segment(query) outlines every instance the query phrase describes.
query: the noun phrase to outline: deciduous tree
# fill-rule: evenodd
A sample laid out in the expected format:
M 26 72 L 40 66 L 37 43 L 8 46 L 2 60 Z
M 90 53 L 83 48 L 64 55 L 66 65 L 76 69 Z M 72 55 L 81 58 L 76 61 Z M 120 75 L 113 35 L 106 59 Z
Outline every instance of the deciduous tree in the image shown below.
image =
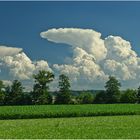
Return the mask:
M 105 86 L 106 90 L 107 99 L 107 103 L 115 103 L 119 102 L 120 96 L 120 89 L 121 85 L 119 81 L 113 76 L 109 76 L 109 80 L 107 81 Z
M 48 91 L 49 90 L 49 86 L 48 84 L 53 81 L 54 77 L 54 74 L 48 71 L 42 70 L 40 71 L 38 72 L 40 73 L 33 75 L 33 76 L 35 80 L 35 84 L 33 88 L 33 92 L 31 93 L 32 95 L 33 103 L 36 104 L 50 104 L 52 102 L 52 98 Z
M 69 77 L 63 74 L 62 73 L 59 77 L 59 91 L 56 96 L 56 100 L 55 103 L 60 104 L 69 104 L 71 100 L 70 86 Z
M 137 94 L 136 90 L 130 89 L 128 89 L 125 91 L 124 92 L 121 96 L 120 101 L 123 103 L 136 103 L 137 101 Z
M 4 104 L 5 92 L 5 87 L 3 83 L 4 82 L 0 80 L 0 105 L 3 105 Z

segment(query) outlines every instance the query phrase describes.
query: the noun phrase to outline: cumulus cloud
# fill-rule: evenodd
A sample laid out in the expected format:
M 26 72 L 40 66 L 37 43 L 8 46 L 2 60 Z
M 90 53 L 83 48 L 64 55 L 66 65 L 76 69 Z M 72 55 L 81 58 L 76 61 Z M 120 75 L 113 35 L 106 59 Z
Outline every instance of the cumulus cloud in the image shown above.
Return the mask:
M 95 63 L 95 61 L 94 57 L 86 52 L 82 49 L 77 47 L 78 48 L 73 49 L 74 53 L 72 60 L 72 63 L 70 65 L 64 64 L 66 65 L 61 65 L 55 64 L 53 65 L 53 69 L 55 72 L 60 74 L 61 73 L 66 74 L 71 80 L 72 88 L 75 89 L 79 90 L 84 89 L 92 89 L 94 86 L 96 89 L 100 86 L 97 85 L 102 85 L 99 87 L 102 87 L 103 89 L 104 81 L 107 80 L 107 76 L 104 73 L 99 65 Z
M 32 80 L 32 76 L 33 74 L 38 72 L 39 70 L 43 70 L 52 71 L 47 62 L 47 61 L 42 60 L 38 61 L 34 61 L 34 62 L 24 53 L 22 49 L 18 48 L 9 47 L 5 46 L 0 47 L 0 65 L 1 75 L 5 75 L 3 74 L 6 73 L 6 75 L 3 80 L 7 83 L 8 83 L 6 78 L 9 78 L 10 80 L 14 79 L 18 79 L 22 81 L 24 80 L 25 83 L 27 83 L 27 80 Z M 29 81 L 28 82 L 29 84 Z
M 89 29 L 67 28 L 61 28 L 57 29 L 51 29 L 47 31 L 41 32 L 41 37 L 46 39 L 55 43 L 64 43 L 72 46 L 73 53 L 73 57 L 69 59 L 69 64 L 65 64 L 61 65 L 55 64 L 53 66 L 53 70 L 58 74 L 63 73 L 69 76 L 71 80 L 73 89 L 100 89 L 104 87 L 104 84 L 108 78 L 109 75 L 113 75 L 117 77 L 122 83 L 122 86 L 125 88 L 131 87 L 133 88 L 138 86 L 140 82 L 140 59 L 137 55 L 135 51 L 133 51 L 130 42 L 125 40 L 122 38 L 118 36 L 109 36 L 104 39 L 101 38 L 101 33 L 99 33 L 93 30 Z
M 43 60 L 36 61 L 32 61 L 25 53 L 21 48 L 17 48 L 4 46 L 0 46 L 0 76 L 2 81 L 3 79 L 6 84 L 11 84 L 10 80 L 17 79 L 22 80 L 23 84 L 25 85 L 26 89 L 31 90 L 31 86 L 33 83 L 32 75 L 40 70 L 45 70 L 52 71 L 55 75 L 55 81 L 51 85 L 51 89 L 55 90 L 58 86 L 58 78 L 61 73 L 66 74 L 70 78 L 72 89 L 76 90 L 95 89 L 103 89 L 106 81 L 108 80 L 108 76 L 111 75 L 115 76 L 122 84 L 122 88 L 138 88 L 140 81 L 140 57 L 138 57 L 136 52 L 133 50 L 130 42 L 118 36 L 113 36 L 111 35 L 105 38 L 101 38 L 101 33 L 95 31 L 91 29 L 66 28 L 60 28 L 58 29 L 52 29 L 40 33 L 41 37 L 55 43 L 62 43 L 70 45 L 73 53 L 72 57 L 67 56 L 65 63 L 60 65 L 56 64 L 52 64 L 50 69 L 47 61 Z
M 50 69 L 49 66 L 47 62 L 43 60 L 34 62 L 31 61 L 29 57 L 27 57 L 27 55 L 23 52 L 19 53 L 15 54 L 17 55 L 11 56 L 3 56 L 5 57 L 1 58 L 2 64 L 4 66 L 8 68 L 9 68 L 9 73 L 10 73 L 12 77 L 14 77 L 18 79 L 24 80 L 29 79 L 32 77 L 33 73 L 35 73 L 39 71 L 40 70 L 47 70 L 51 71 L 51 67 Z

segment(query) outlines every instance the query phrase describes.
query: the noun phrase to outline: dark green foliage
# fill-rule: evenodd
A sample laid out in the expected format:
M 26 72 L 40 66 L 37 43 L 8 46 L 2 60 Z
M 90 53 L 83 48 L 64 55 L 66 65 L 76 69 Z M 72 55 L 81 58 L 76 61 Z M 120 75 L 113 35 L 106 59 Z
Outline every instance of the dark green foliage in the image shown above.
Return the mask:
M 120 99 L 120 88 L 121 84 L 119 82 L 115 77 L 111 76 L 109 76 L 109 79 L 106 83 L 105 87 L 106 89 L 107 103 L 118 103 Z
M 11 93 L 11 87 L 9 86 L 8 85 L 5 89 L 5 93 L 4 104 L 7 105 L 11 105 L 12 98 Z
M 39 73 L 35 75 L 33 75 L 33 76 L 35 80 L 35 84 L 33 88 L 33 89 L 32 93 L 31 91 L 32 99 L 33 104 L 50 104 L 52 102 L 52 98 L 48 91 L 49 89 L 49 88 L 48 84 L 53 81 L 54 77 L 54 74 L 50 73 L 52 72 L 41 70 L 43 71 L 39 71 Z
M 48 71 L 42 70 L 40 71 L 39 72 L 39 73 L 35 75 L 33 75 L 34 79 L 35 79 L 35 83 L 38 84 L 39 87 L 43 89 L 49 89 L 49 86 L 47 84 L 53 81 L 54 78 L 54 74 Z
M 139 85 L 137 92 L 138 103 L 140 103 L 140 87 Z
M 21 82 L 17 80 L 14 80 L 11 86 L 11 91 L 10 95 L 11 93 L 12 102 L 13 106 L 15 104 L 21 104 L 20 100 L 21 100 L 23 92 L 23 88 Z
M 23 91 L 24 87 L 23 89 L 21 82 L 17 80 L 14 80 L 12 83 L 11 88 L 10 86 L 6 87 L 5 92 L 6 90 L 5 97 L 5 101 L 4 101 L 6 105 L 21 105 L 22 104 L 21 100 L 22 102 L 23 95 Z
M 104 116 L 123 115 L 140 115 L 140 104 L 95 104 L 87 104 L 85 105 L 44 105 L 18 106 L 4 106 L 0 107 L 0 119 L 16 119 L 39 118 L 52 118 L 69 117 L 75 117 L 94 116 Z
M 95 95 L 94 102 L 96 104 L 105 104 L 107 101 L 107 96 L 105 91 L 101 91 Z
M 43 93 L 39 96 L 38 100 L 39 101 L 35 103 L 38 104 L 42 105 L 40 104 L 44 105 L 43 104 L 45 105 L 46 104 L 51 104 L 52 102 L 52 97 L 48 92 L 48 91 L 44 92 L 45 93 L 41 92 Z
M 59 77 L 59 86 L 60 92 L 69 92 L 70 90 L 70 84 L 68 76 L 67 76 L 63 74 L 62 73 Z
M 2 81 L 0 79 L 0 105 L 3 105 L 4 104 L 5 92 L 5 87 Z
M 28 93 L 23 93 L 21 96 L 20 100 L 19 98 L 19 105 L 32 105 L 32 99 L 30 94 Z
M 71 101 L 70 84 L 69 79 L 66 75 L 63 74 L 59 76 L 59 92 L 57 93 L 55 103 L 58 104 L 69 104 Z
M 11 87 L 9 86 L 7 86 L 5 90 L 5 95 L 4 104 L 7 105 L 31 105 L 32 103 L 31 95 L 27 92 L 27 94 L 25 91 L 25 94 L 22 90 L 22 92 L 18 98 L 18 101 L 15 102 L 13 99 L 14 97 L 11 92 Z
M 120 101 L 122 103 L 136 103 L 137 101 L 137 94 L 136 90 L 128 89 L 125 91 L 124 92 L 121 96 Z
M 78 103 L 83 104 L 92 104 L 93 102 L 93 98 L 94 100 L 93 94 L 89 92 L 84 92 L 82 93 L 76 98 Z
M 94 104 L 117 103 L 121 103 L 119 102 L 126 103 L 140 103 L 140 86 L 137 91 L 137 93 L 135 90 L 131 90 L 131 89 L 127 90 L 122 94 L 120 94 L 120 88 L 121 84 L 119 82 L 115 77 L 111 76 L 109 76 L 109 80 L 107 81 L 105 86 L 106 90 L 107 91 L 96 91 L 96 95 L 92 90 L 86 91 L 82 93 L 81 92 L 83 91 L 70 91 L 70 86 L 69 77 L 63 74 L 62 73 L 59 77 L 59 92 L 49 92 L 49 86 L 48 84 L 54 79 L 54 75 L 50 72 L 42 70 L 38 74 L 34 75 L 33 76 L 35 80 L 35 85 L 34 83 L 33 91 L 27 93 L 23 92 L 24 87 L 23 89 L 21 82 L 17 80 L 14 80 L 11 86 L 9 86 L 5 87 L 2 81 L 0 81 L 0 105 L 26 105 L 37 104 L 39 105 L 56 103 L 54 104 L 89 104 L 96 103 Z M 77 95 L 80 94 L 79 96 Z

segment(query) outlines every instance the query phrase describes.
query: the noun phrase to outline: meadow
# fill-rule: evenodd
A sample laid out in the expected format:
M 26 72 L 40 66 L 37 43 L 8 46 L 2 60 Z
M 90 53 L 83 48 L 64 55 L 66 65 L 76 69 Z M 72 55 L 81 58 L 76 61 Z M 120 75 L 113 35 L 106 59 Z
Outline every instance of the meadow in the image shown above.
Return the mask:
M 23 138 L 30 139 L 77 139 L 75 138 L 84 139 L 103 139 L 101 138 L 108 139 L 116 139 L 114 138 L 123 139 L 139 139 L 140 137 L 140 116 L 136 115 L 132 115 L 130 116 L 107 116 L 89 117 L 85 117 L 65 118 L 56 118 L 36 119 L 29 119 L 9 120 L 0 120 L 0 138 L 3 139 L 13 139 L 11 138 L 18 139 L 25 139 Z
M 16 119 L 43 118 L 51 118 L 70 117 L 78 117 L 97 116 L 104 116 L 123 115 L 140 115 L 140 104 L 90 104 L 86 105 L 39 105 L 21 106 L 1 106 L 0 109 L 0 119 Z

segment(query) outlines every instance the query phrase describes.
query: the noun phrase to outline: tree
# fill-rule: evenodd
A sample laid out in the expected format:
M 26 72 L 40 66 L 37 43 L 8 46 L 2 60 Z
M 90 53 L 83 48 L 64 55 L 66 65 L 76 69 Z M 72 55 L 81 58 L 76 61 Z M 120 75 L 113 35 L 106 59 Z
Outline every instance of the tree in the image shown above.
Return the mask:
M 82 104 L 89 104 L 93 103 L 93 98 L 94 100 L 93 94 L 89 92 L 83 92 L 76 98 L 79 103 Z
M 53 81 L 54 77 L 54 74 L 48 71 L 42 70 L 37 73 L 39 74 L 33 75 L 33 76 L 35 80 L 35 84 L 33 88 L 33 92 L 31 92 L 33 101 L 33 104 L 50 104 L 52 102 L 52 98 L 48 91 L 49 90 L 49 86 L 48 84 Z
M 120 99 L 121 103 L 136 103 L 137 101 L 137 94 L 136 90 L 128 89 L 122 94 Z
M 5 93 L 4 104 L 7 105 L 11 105 L 12 98 L 11 95 L 11 87 L 9 85 L 5 87 Z
M 137 92 L 138 103 L 140 103 L 140 87 L 139 85 Z
M 31 105 L 32 104 L 32 100 L 31 96 L 29 92 L 23 92 L 23 93 L 20 98 L 19 100 L 19 104 L 22 105 Z
M 121 84 L 119 82 L 115 77 L 111 76 L 109 76 L 109 80 L 107 81 L 105 86 L 106 90 L 107 99 L 107 103 L 115 103 L 119 102 L 120 96 L 120 88 Z
M 107 102 L 107 98 L 106 93 L 105 91 L 101 91 L 95 95 L 94 102 L 96 104 L 105 104 Z
M 0 105 L 3 105 L 4 104 L 5 92 L 5 87 L 3 83 L 4 82 L 0 80 Z
M 59 91 L 56 96 L 56 100 L 55 103 L 60 104 L 69 104 L 71 100 L 70 85 L 70 84 L 68 76 L 67 76 L 63 74 L 62 73 L 59 77 Z
M 5 104 L 10 105 L 18 105 L 22 104 L 21 99 L 23 95 L 23 89 L 24 89 L 20 81 L 16 80 L 13 81 L 11 86 L 7 86 L 6 88 L 5 103 Z

